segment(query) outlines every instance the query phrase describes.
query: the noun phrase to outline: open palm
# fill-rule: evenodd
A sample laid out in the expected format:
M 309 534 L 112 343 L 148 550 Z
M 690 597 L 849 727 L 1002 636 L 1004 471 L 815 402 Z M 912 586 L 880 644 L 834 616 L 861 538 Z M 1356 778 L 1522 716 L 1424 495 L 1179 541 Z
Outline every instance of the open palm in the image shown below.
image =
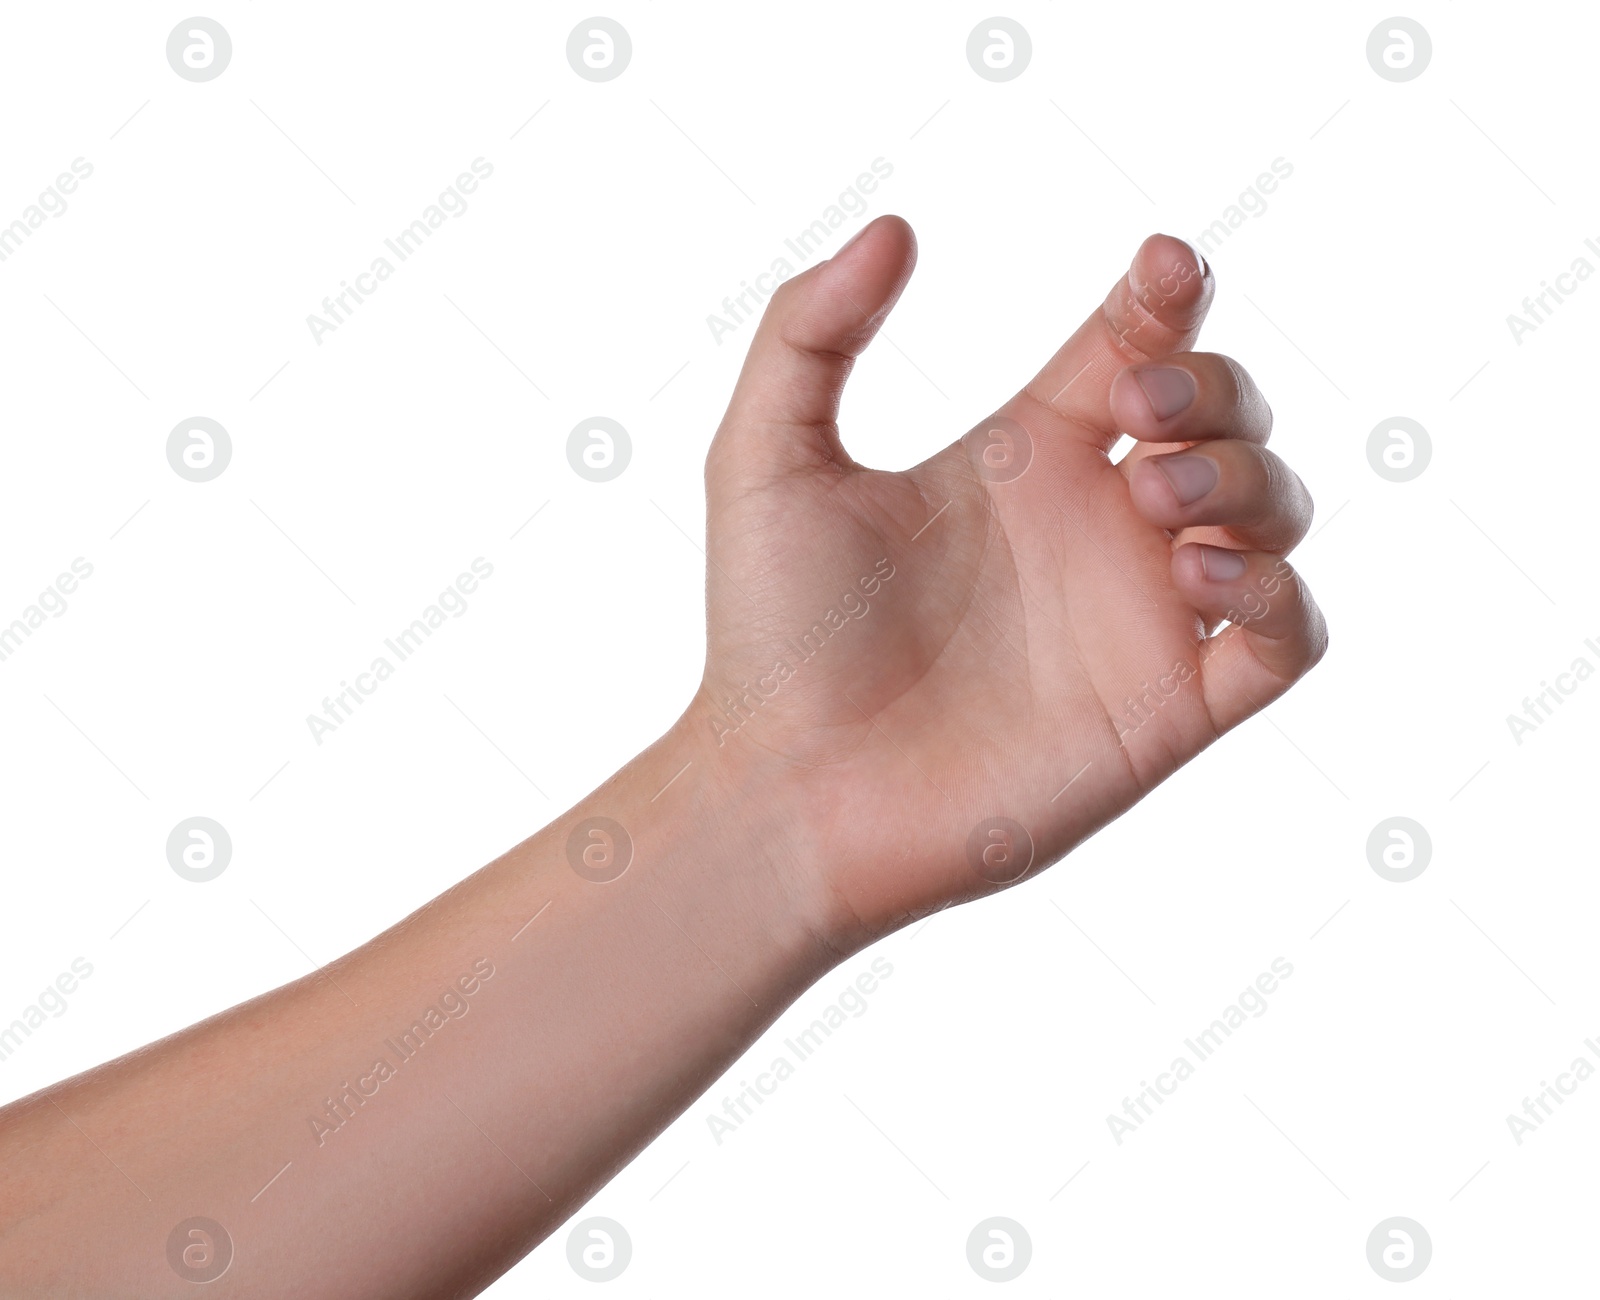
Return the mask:
M 859 467 L 844 450 L 835 421 L 844 380 L 910 278 L 915 242 L 904 221 L 882 217 L 831 260 L 786 283 L 769 305 L 707 462 L 709 635 L 705 681 L 685 721 L 708 730 L 720 757 L 775 800 L 795 801 L 839 929 L 862 943 L 909 919 L 1035 873 L 1116 816 L 1217 737 L 1277 697 L 1320 658 L 1328 640 L 1318 607 L 1282 556 L 1306 534 L 1312 505 L 1298 477 L 1265 447 L 1271 413 L 1243 369 L 1223 356 L 1189 352 L 1215 288 L 1208 268 L 1184 242 L 1158 235 L 1144 242 L 1128 274 L 1031 382 L 977 427 L 912 470 L 894 473 Z M 1120 462 L 1108 455 L 1123 432 L 1140 441 Z

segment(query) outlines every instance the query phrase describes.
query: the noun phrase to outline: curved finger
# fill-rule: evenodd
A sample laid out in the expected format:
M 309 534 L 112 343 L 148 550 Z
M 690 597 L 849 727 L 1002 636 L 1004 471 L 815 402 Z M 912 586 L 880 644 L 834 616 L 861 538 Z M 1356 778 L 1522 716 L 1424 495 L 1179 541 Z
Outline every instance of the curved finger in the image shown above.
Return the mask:
M 1179 534 L 1178 543 L 1228 539 L 1181 535 L 1185 530 L 1208 526 L 1224 530 L 1244 549 L 1284 553 L 1303 540 L 1309 529 L 1315 506 L 1302 480 L 1280 457 L 1266 448 L 1246 442 L 1223 440 L 1194 444 L 1183 451 L 1152 455 L 1141 459 L 1130 471 L 1129 488 L 1134 507 L 1149 521 Z
M 1210 626 L 1224 620 L 1231 625 L 1200 643 L 1201 677 L 1208 711 L 1219 732 L 1237 725 L 1283 693 L 1321 659 L 1329 645 L 1325 618 L 1298 573 L 1283 558 L 1260 551 L 1236 551 L 1196 544 L 1180 547 L 1172 557 L 1173 582 Z
M 1247 371 L 1230 357 L 1211 353 L 1185 353 L 1131 366 L 1118 373 L 1111 386 L 1109 403 L 1119 431 L 1142 442 L 1163 443 L 1231 438 L 1264 445 L 1272 429 L 1272 411 Z

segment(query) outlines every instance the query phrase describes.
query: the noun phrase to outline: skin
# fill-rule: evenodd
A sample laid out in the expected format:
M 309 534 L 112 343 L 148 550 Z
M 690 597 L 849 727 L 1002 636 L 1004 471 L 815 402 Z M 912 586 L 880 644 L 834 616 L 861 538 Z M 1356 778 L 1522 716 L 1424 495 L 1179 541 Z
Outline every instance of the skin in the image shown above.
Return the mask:
M 1265 447 L 1271 412 L 1244 371 L 1228 358 L 1190 351 L 1215 287 L 1209 269 L 1181 240 L 1152 236 L 1104 301 L 1031 382 L 973 432 L 906 473 L 871 471 L 849 459 L 835 421 L 843 382 L 910 277 L 915 243 L 905 222 L 887 216 L 773 296 L 707 460 L 708 648 L 703 684 L 675 726 L 570 812 L 375 939 L 316 973 L 0 1110 L 0 1293 L 48 1296 L 192 1295 L 166 1254 L 175 1227 L 195 1215 L 221 1224 L 234 1255 L 213 1293 L 241 1297 L 451 1297 L 475 1294 L 552 1232 L 718 1077 L 795 997 L 844 958 L 912 919 L 1038 873 L 1300 677 L 1326 649 L 1323 618 L 1283 555 L 1306 534 L 1312 505 L 1297 476 Z M 577 872 L 584 851 L 618 877 L 600 883 Z M 593 816 L 625 828 L 608 841 L 587 834 Z M 1107 454 L 1122 432 L 1139 441 L 1119 462 Z M 423 1018 L 410 1059 L 393 1045 Z M 1185 410 L 1150 402 L 1193 389 Z

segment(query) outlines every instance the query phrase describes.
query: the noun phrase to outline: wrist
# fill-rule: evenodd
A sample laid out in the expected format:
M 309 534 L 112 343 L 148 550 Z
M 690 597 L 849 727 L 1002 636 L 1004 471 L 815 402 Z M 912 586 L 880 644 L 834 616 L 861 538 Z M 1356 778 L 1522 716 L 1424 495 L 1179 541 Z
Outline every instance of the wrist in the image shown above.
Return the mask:
M 722 961 L 723 951 L 760 978 L 803 988 L 841 959 L 840 928 L 816 869 L 815 830 L 779 783 L 766 781 L 739 757 L 720 748 L 691 710 L 554 825 L 556 847 L 578 877 L 569 887 L 602 903 L 609 892 L 644 890 L 689 927 L 685 936 Z M 621 827 L 626 866 L 614 884 L 604 878 L 618 867 L 602 847 L 591 849 L 592 870 L 582 855 L 594 840 L 589 823 L 605 818 Z
M 803 774 L 778 756 L 749 745 L 721 744 L 708 719 L 722 716 L 701 691 L 663 736 L 632 760 L 625 769 L 638 784 L 648 807 L 645 817 L 673 827 L 667 834 L 694 846 L 693 853 L 739 915 L 789 948 L 800 950 L 815 979 L 868 941 L 855 917 L 831 889 L 824 866 L 825 809 L 804 787 Z

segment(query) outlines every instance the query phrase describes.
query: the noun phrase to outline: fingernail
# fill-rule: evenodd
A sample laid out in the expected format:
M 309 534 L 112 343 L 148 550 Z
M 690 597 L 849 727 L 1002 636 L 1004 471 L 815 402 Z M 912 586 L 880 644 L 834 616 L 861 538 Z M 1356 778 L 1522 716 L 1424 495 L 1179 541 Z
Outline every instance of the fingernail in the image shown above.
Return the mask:
M 1134 376 L 1145 394 L 1157 420 L 1166 420 L 1184 410 L 1193 402 L 1197 392 L 1194 378 L 1186 371 L 1172 366 L 1134 370 Z
M 1192 241 L 1176 237 L 1187 246 L 1193 255 L 1197 266 L 1203 279 L 1211 273 L 1209 265 L 1197 246 Z
M 1191 504 L 1210 492 L 1218 482 L 1219 472 L 1216 463 L 1204 455 L 1178 454 L 1153 458 L 1151 462 L 1163 475 L 1171 487 L 1180 505 Z
M 1211 582 L 1224 582 L 1236 580 L 1245 574 L 1248 561 L 1236 551 L 1201 544 L 1200 549 L 1200 558 L 1204 577 Z

